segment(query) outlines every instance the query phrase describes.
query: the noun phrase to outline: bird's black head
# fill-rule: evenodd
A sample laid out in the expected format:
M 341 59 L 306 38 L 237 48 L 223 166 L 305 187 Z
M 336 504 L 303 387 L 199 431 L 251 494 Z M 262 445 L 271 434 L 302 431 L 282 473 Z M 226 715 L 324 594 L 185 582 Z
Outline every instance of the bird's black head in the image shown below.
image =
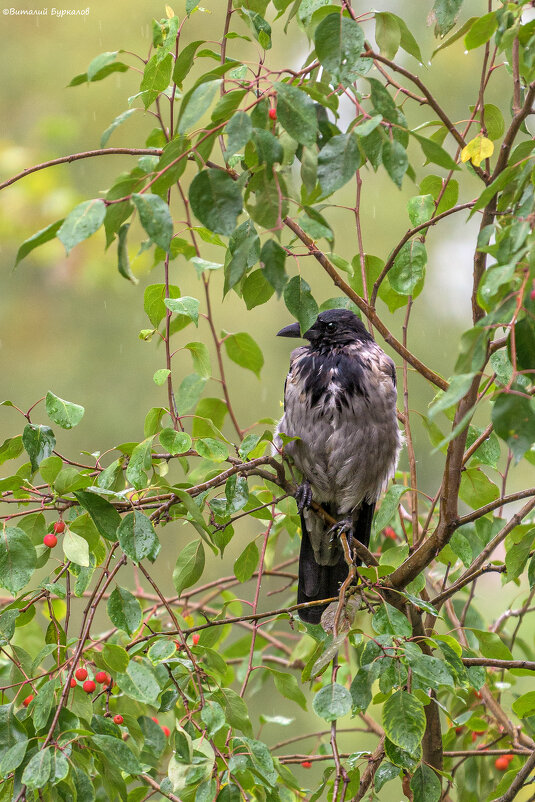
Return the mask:
M 324 345 L 329 347 L 345 345 L 358 341 L 369 341 L 373 339 L 360 319 L 349 309 L 331 309 L 319 314 L 314 324 L 305 333 L 301 334 L 299 324 L 295 323 L 287 326 L 278 332 L 277 336 L 294 337 L 302 337 L 310 341 L 313 346 L 318 347 Z

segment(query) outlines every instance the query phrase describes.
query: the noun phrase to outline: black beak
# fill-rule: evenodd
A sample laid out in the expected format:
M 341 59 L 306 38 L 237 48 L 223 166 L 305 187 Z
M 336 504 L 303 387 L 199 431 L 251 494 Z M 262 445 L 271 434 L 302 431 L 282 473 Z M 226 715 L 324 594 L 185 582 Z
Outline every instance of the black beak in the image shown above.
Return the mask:
M 278 332 L 276 336 L 289 337 L 298 338 L 302 337 L 300 329 L 299 323 L 296 322 L 285 327 Z

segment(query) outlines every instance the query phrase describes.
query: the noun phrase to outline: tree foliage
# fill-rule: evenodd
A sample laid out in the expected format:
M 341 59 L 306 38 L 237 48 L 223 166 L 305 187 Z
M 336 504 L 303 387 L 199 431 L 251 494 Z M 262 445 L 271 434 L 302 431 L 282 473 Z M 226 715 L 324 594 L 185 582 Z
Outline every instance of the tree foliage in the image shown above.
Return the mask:
M 153 375 L 156 386 L 167 386 L 168 406 L 149 409 L 141 442 L 91 445 L 81 461 L 58 452 L 55 432 L 77 426 L 85 408 L 50 391 L 26 411 L 4 400 L 4 414 L 15 414 L 14 433 L 0 447 L 3 532 L 0 547 L 1 613 L 0 800 L 180 799 L 185 801 L 391 799 L 396 780 L 412 802 L 513 800 L 535 767 L 535 695 L 521 684 L 535 669 L 528 623 L 535 591 L 535 489 L 508 490 L 510 476 L 535 461 L 535 269 L 533 140 L 525 126 L 535 99 L 535 21 L 528 19 L 528 1 L 480 4 L 481 16 L 465 18 L 462 0 L 436 0 L 430 15 L 437 41 L 428 73 L 408 21 L 388 11 L 355 10 L 349 0 L 229 0 L 219 43 L 188 39 L 189 17 L 204 12 L 194 0 L 153 23 L 151 51 L 143 58 L 139 91 L 103 134 L 101 150 L 67 155 L 53 164 L 120 153 L 139 158 L 103 195 L 86 200 L 20 245 L 16 263 L 57 236 L 68 253 L 102 227 L 124 279 L 137 282 L 129 263 L 129 241 L 142 230 L 141 248 L 153 250 L 157 279 L 143 294 L 147 325 L 139 338 L 163 345 L 164 365 Z M 272 455 L 273 419 L 239 421 L 231 401 L 241 389 L 227 383 L 228 360 L 243 368 L 248 388 L 261 377 L 265 357 L 254 337 L 254 309 L 276 296 L 306 330 L 321 309 L 345 305 L 358 311 L 396 356 L 400 374 L 399 415 L 405 431 L 408 470 L 398 472 L 376 515 L 371 551 L 359 546 L 363 567 L 348 566 L 355 583 L 343 587 L 322 627 L 299 623 L 292 589 L 299 522 L 294 501 L 295 477 L 283 454 Z M 472 326 L 461 336 L 454 374 L 447 379 L 407 344 L 412 312 L 430 269 L 425 242 L 444 218 L 479 220 L 472 267 Z M 362 235 L 362 200 L 370 175 L 384 169 L 396 188 L 415 186 L 407 207 L 407 231 L 390 253 L 368 253 Z M 480 51 L 480 67 L 465 121 L 452 122 L 447 98 L 434 95 L 427 80 L 446 47 Z M 307 732 L 273 743 L 263 725 L 291 726 L 289 715 L 251 717 L 248 706 L 252 690 L 277 694 L 286 711 L 310 710 L 324 722 L 319 747 Z M 423 418 L 432 448 L 442 454 L 443 474 L 433 496 L 423 495 L 411 430 L 417 415 Z M 475 594 L 477 580 L 487 573 L 519 586 L 522 602 L 492 621 Z M 298 36 L 308 45 L 302 68 L 268 68 L 265 57 L 274 36 Z M 247 522 L 247 540 L 231 574 L 211 583 L 203 579 L 208 562 L 223 554 L 241 518 Z M 131 53 L 101 53 L 70 86 L 102 80 L 114 72 L 140 72 Z M 157 122 L 142 147 L 104 147 L 133 112 L 134 106 Z M 333 208 L 349 196 L 357 200 L 345 209 L 357 252 L 334 252 Z M 221 294 L 241 297 L 245 314 L 218 333 L 212 311 Z M 424 378 L 435 396 L 428 409 L 414 409 L 409 400 L 409 369 Z M 369 750 L 342 752 L 338 721 L 348 730 L 368 732 Z M 508 74 L 509 94 L 501 107 L 486 101 L 497 71 Z M 177 282 L 187 269 L 199 276 L 200 298 L 183 295 Z M 333 281 L 335 296 L 319 306 L 314 287 L 323 272 Z M 280 582 L 279 603 L 265 597 L 261 579 L 268 574 Z M 180 375 L 172 361 L 179 348 L 191 353 L 191 373 Z M 258 64 L 239 60 L 242 39 L 256 42 Z M 180 543 L 172 571 L 158 556 L 174 542 Z M 4 181 L 2 189 L 51 164 L 46 162 Z M 49 622 L 36 643 L 34 616 L 43 612 Z M 395 314 L 405 316 L 402 341 L 391 332 Z M 323 769 L 308 788 L 304 771 L 316 763 Z M 161 591 L 163 571 L 172 574 L 173 597 Z M 222 254 L 216 263 L 206 256 L 207 244 Z

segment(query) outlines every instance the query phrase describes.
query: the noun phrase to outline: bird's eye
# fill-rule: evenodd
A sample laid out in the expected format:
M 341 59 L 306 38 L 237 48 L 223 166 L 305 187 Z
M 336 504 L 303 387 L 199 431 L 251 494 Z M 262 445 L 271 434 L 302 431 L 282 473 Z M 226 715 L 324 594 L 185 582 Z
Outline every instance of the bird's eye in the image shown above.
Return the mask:
M 335 327 L 336 329 L 336 325 L 334 322 L 330 322 L 328 323 L 327 323 L 326 327 L 328 331 L 334 331 Z

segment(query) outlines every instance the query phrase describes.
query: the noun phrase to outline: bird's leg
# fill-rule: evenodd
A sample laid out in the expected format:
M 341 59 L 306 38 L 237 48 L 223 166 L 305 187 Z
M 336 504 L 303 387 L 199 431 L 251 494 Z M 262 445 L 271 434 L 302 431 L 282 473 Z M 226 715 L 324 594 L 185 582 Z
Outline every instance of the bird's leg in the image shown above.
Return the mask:
M 353 521 L 352 517 L 347 517 L 338 521 L 328 530 L 328 534 L 330 534 L 330 543 L 334 542 L 336 538 L 341 536 L 342 534 L 346 534 L 349 548 L 351 548 L 353 532 Z
M 308 480 L 304 480 L 297 488 L 295 495 L 298 511 L 301 514 L 305 508 L 306 509 L 310 507 L 312 500 L 312 490 L 310 482 Z

